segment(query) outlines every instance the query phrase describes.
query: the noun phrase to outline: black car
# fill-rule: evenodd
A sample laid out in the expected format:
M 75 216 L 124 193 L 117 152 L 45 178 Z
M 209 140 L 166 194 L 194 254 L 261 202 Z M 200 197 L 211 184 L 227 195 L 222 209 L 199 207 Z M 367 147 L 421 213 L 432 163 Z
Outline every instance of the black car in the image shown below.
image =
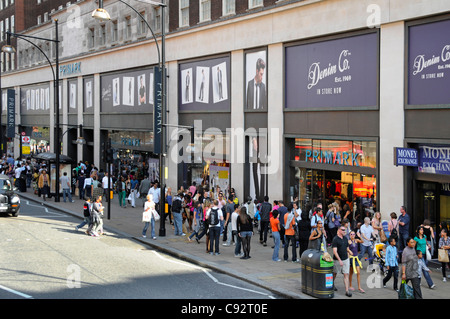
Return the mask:
M 20 208 L 20 200 L 19 196 L 15 192 L 16 188 L 13 185 L 10 179 L 7 175 L 0 174 L 0 213 L 8 213 L 15 217 L 19 216 Z

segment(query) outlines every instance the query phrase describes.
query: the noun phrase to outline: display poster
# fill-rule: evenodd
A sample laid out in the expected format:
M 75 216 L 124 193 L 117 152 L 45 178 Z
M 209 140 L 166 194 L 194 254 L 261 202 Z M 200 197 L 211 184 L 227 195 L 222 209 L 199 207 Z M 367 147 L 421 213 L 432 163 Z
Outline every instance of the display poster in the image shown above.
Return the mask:
M 126 71 L 120 73 L 101 75 L 101 112 L 115 112 L 138 113 L 153 113 L 153 107 L 154 87 L 153 82 L 154 68 L 145 68 L 145 69 Z
M 230 56 L 192 62 L 182 63 L 179 66 L 179 111 L 193 111 L 197 112 L 210 111 L 230 111 Z
M 378 108 L 378 74 L 379 66 L 378 33 L 374 32 L 366 34 L 358 35 L 341 38 L 286 47 L 285 52 L 285 108 L 292 110 L 324 110 L 366 108 Z
M 450 105 L 450 42 L 448 37 L 448 33 L 443 30 L 450 30 L 450 19 L 442 21 L 411 26 L 408 29 L 408 86 L 407 101 L 408 105 Z

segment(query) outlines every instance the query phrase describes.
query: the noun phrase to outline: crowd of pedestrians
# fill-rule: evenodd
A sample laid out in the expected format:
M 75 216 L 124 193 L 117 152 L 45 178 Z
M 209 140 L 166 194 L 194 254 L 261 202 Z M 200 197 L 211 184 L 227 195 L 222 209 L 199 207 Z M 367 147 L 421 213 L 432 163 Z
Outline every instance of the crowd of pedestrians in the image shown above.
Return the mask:
M 338 199 L 328 204 L 325 211 L 321 202 L 301 209 L 298 200 L 285 205 L 283 201 L 270 202 L 268 195 L 260 202 L 249 197 L 241 203 L 232 187 L 223 191 L 218 187 L 211 189 L 194 183 L 186 189 L 182 187 L 175 192 L 168 186 L 162 193 L 158 181 L 153 181 L 139 170 L 122 170 L 119 174 L 110 176 L 92 164 L 80 162 L 72 171 L 71 179 L 65 171 L 59 179 L 64 201 L 74 202 L 72 196 L 85 200 L 83 208 L 84 221 L 75 227 L 77 231 L 87 225 L 86 234 L 97 237 L 103 235 L 103 207 L 102 200 L 111 194 L 107 192 L 108 186 L 117 196 L 120 207 L 143 208 L 142 221 L 144 225 L 141 236 L 145 237 L 149 227 L 152 239 L 157 239 L 155 232 L 155 223 L 160 217 L 159 203 L 161 196 L 165 197 L 167 217 L 176 236 L 186 236 L 187 240 L 199 243 L 204 239 L 206 253 L 219 256 L 221 247 L 234 246 L 234 257 L 249 260 L 253 236 L 264 247 L 269 246 L 267 256 L 274 262 L 299 262 L 304 250 L 313 249 L 330 252 L 334 260 L 334 275 L 343 274 L 346 295 L 351 296 L 353 291 L 365 293 L 361 285 L 360 272 L 363 267 L 373 267 L 378 244 L 383 244 L 382 256 L 378 256 L 382 270 L 384 287 L 392 280 L 394 290 L 399 291 L 399 281 L 411 282 L 415 298 L 422 298 L 421 281 L 423 277 L 430 290 L 436 287 L 430 276 L 429 260 L 438 253 L 449 256 L 450 248 L 449 226 L 443 221 L 436 230 L 431 227 L 429 220 L 424 220 L 414 233 L 410 233 L 411 218 L 403 205 L 398 213 L 392 212 L 384 229 L 380 212 L 371 213 L 366 211 L 355 216 L 352 202 Z M 50 177 L 46 163 L 31 159 L 21 160 L 6 156 L 0 162 L 1 173 L 9 176 L 16 187 L 23 192 L 30 188 L 45 201 L 50 194 Z M 447 281 L 446 273 L 449 266 L 449 258 L 440 259 L 443 282 Z M 352 286 L 353 275 L 357 278 L 357 289 Z

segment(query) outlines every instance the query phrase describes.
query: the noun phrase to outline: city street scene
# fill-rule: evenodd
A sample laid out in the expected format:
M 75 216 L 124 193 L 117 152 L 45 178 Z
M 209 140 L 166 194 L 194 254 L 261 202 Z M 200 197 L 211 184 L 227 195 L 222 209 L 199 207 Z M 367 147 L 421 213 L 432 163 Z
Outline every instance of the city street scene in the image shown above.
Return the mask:
M 167 309 L 169 315 L 272 315 L 295 300 L 312 303 L 318 300 L 447 299 L 450 295 L 450 121 L 450 1 L 442 0 L 87 0 L 0 0 L 0 265 L 0 299 L 29 300 L 148 300 Z

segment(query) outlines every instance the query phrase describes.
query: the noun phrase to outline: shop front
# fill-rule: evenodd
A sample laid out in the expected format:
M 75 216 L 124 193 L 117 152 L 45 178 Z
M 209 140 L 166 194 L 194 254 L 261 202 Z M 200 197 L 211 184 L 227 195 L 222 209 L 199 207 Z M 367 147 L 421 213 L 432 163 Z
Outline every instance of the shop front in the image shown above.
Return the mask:
M 153 132 L 146 132 L 118 131 L 114 130 L 109 132 L 108 136 L 111 140 L 111 147 L 113 151 L 113 171 L 116 176 L 120 174 L 128 174 L 133 171 L 139 180 L 149 175 L 150 180 L 159 180 L 159 158 L 153 154 Z
M 407 208 L 412 207 L 408 211 L 412 216 L 413 223 L 412 231 L 427 220 L 438 233 L 440 229 L 439 224 L 450 225 L 450 145 L 434 144 L 410 143 L 408 148 L 416 150 L 417 157 L 415 162 L 409 162 L 406 167 L 407 195 Z
M 178 80 L 179 86 L 178 93 L 178 125 L 177 132 L 178 140 L 170 139 L 171 146 L 178 150 L 178 154 L 173 156 L 173 160 L 177 163 L 178 169 L 177 188 L 183 186 L 185 189 L 195 184 L 209 190 L 216 191 L 218 186 L 222 191 L 226 192 L 230 184 L 230 138 L 227 134 L 227 129 L 231 127 L 231 97 L 230 93 L 231 79 L 231 60 L 229 54 L 224 54 L 205 58 L 181 62 L 178 66 Z
M 405 157 L 405 164 L 399 163 L 405 167 L 405 202 L 412 221 L 410 233 L 414 234 L 418 226 L 423 224 L 426 219 L 436 232 L 436 238 L 439 238 L 440 227 L 441 223 L 450 225 L 450 129 L 448 122 L 450 115 L 450 70 L 449 66 L 450 50 L 448 39 L 441 31 L 450 27 L 450 15 L 442 15 L 406 23 L 407 39 L 407 59 L 405 63 L 405 103 L 405 148 L 415 152 L 404 152 L 396 157 Z M 414 159 L 408 161 L 408 156 Z
M 342 208 L 347 203 L 352 213 L 349 217 L 353 220 L 357 219 L 361 220 L 366 215 L 377 211 L 377 142 L 373 140 L 328 140 L 303 138 L 288 139 L 289 151 L 289 201 L 299 201 L 301 208 L 308 211 L 320 202 L 326 211 L 327 205 L 335 201 L 340 202 Z

